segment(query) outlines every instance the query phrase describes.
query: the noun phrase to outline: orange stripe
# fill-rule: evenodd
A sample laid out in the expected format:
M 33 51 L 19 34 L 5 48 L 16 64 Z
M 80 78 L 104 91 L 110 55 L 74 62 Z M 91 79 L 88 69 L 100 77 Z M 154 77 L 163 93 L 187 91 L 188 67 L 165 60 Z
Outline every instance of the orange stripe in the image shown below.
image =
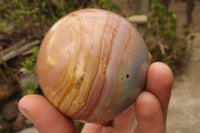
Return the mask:
M 65 73 L 62 79 L 52 90 L 53 91 L 57 90 L 60 86 L 61 88 L 59 90 L 59 92 L 58 90 L 52 98 L 51 100 L 54 104 L 54 101 L 56 97 L 59 93 L 62 93 L 60 92 L 64 89 L 62 88 L 66 88 L 65 87 L 69 80 L 66 79 L 71 78 L 67 76 L 69 71 L 68 71 L 70 67 L 70 63 L 68 69 L 67 67 Z M 71 28 L 68 28 L 70 30 L 71 34 L 72 34 L 74 31 L 76 35 L 76 31 L 74 27 L 72 27 L 74 26 L 69 23 L 67 23 L 66 26 Z M 63 87 L 62 87 L 61 87 L 64 81 L 65 80 L 67 81 L 65 82 Z M 72 32 L 71 27 L 73 29 L 74 29 Z
M 110 60 L 110 56 L 108 56 L 112 54 L 112 50 L 111 52 L 112 49 L 114 40 L 116 36 L 116 32 L 115 31 L 117 30 L 114 30 L 111 37 L 112 38 L 109 44 L 110 44 L 109 47 L 110 45 L 108 53 L 107 55 L 108 55 L 106 59 L 106 67 L 104 69 L 104 73 L 105 73 Z M 104 94 L 106 82 L 107 81 L 106 76 L 106 74 L 103 82 L 105 84 L 103 85 L 102 90 L 99 97 L 98 98 L 96 105 L 96 107 L 95 105 L 91 112 L 87 117 L 90 117 L 94 112 L 97 106 L 98 107 L 99 106 L 101 99 L 102 95 Z M 119 23 L 120 19 L 118 19 L 117 24 Z M 108 11 L 108 16 L 110 16 L 109 13 Z M 118 28 L 117 26 L 115 29 Z
M 99 51 L 100 55 L 98 59 L 98 66 L 97 70 L 95 74 L 96 76 L 94 77 L 91 83 L 93 83 L 91 85 L 91 89 L 92 87 L 94 82 L 97 77 L 95 77 L 100 74 L 97 73 L 100 73 L 104 68 L 99 69 L 101 68 L 99 68 L 100 66 L 101 61 L 103 56 L 102 55 L 102 43 L 104 36 L 103 36 L 108 25 L 109 19 L 109 17 L 107 17 L 107 19 L 106 24 L 105 24 L 103 29 L 104 29 L 102 33 L 102 34 L 99 35 L 103 38 L 101 40 L 100 38 L 100 43 L 96 45 L 100 45 L 100 50 Z M 94 107 L 90 110 L 87 109 L 87 107 L 85 108 L 85 106 L 87 106 L 89 103 L 90 102 L 91 102 L 89 98 L 89 95 L 93 95 L 92 94 L 93 91 L 91 90 L 90 89 L 89 94 L 86 100 L 86 104 L 79 110 L 86 108 L 84 110 L 87 110 L 87 112 L 93 112 L 91 111 L 95 108 Z M 77 118 L 82 114 L 78 114 L 78 113 L 75 115 L 76 117 Z M 100 95 L 96 98 L 99 99 Z M 92 102 L 97 102 L 98 100 L 94 101 Z M 93 89 L 95 89 L 94 87 Z M 103 88 L 102 89 L 103 91 Z
M 69 75 L 72 75 L 73 78 L 70 80 L 73 81 L 68 83 L 71 83 L 68 87 L 66 83 L 65 85 L 67 86 L 64 86 L 64 89 L 67 88 L 63 96 L 60 101 L 61 105 L 63 102 L 63 101 L 68 94 L 71 93 L 74 88 L 74 86 L 76 82 L 77 78 L 76 79 L 75 74 L 70 74 L 72 73 L 71 71 Z M 84 28 L 82 26 L 82 22 L 81 22 L 82 20 L 77 13 L 75 18 L 79 19 L 78 20 L 78 22 L 80 22 L 81 29 L 79 30 L 81 31 L 80 35 L 81 39 L 80 37 L 80 42 L 83 42 L 83 38 L 82 37 L 84 34 L 83 35 L 84 31 L 83 33 Z M 74 61 L 75 63 L 74 62 L 76 68 L 77 63 L 77 59 L 80 59 L 79 58 L 79 56 L 74 58 L 77 58 L 71 61 Z M 71 105 L 73 103 L 69 103 L 69 107 L 68 105 L 69 108 L 64 108 L 67 110 L 69 109 Z M 79 45 L 80 46 L 82 45 L 80 44 L 75 43 L 75 47 Z M 77 52 L 78 53 L 80 53 L 80 49 L 81 51 L 80 47 Z M 76 97 L 76 96 L 71 100 L 73 101 Z M 77 96 L 79 94 L 79 90 L 78 92 Z M 58 109 L 60 106 L 59 104 Z

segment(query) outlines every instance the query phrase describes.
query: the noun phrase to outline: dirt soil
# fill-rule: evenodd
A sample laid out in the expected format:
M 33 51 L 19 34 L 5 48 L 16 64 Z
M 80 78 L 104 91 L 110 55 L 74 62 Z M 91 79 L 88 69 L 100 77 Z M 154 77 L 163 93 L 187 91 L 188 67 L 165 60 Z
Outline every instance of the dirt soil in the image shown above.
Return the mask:
M 187 66 L 184 66 L 185 68 L 184 72 L 180 75 L 176 77 L 175 78 L 174 85 L 172 93 L 171 101 L 170 101 L 168 117 L 167 128 L 167 133 L 190 133 L 188 132 L 195 133 L 200 133 L 200 127 L 199 129 L 200 121 L 200 112 L 199 114 L 200 106 L 200 83 L 199 85 L 200 77 L 200 32 L 198 33 L 193 33 L 196 37 L 194 44 L 194 45 L 191 58 Z

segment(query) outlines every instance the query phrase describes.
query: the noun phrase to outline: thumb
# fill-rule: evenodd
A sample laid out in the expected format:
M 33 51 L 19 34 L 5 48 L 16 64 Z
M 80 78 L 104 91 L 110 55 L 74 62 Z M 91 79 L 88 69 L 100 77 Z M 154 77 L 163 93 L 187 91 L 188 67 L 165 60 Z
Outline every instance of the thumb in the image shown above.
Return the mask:
M 43 96 L 35 95 L 29 95 L 24 97 L 19 101 L 19 102 L 18 106 L 20 111 L 29 119 L 33 122 L 35 126 L 40 133 L 75 133 L 75 127 L 72 120 L 69 119 L 63 115 L 46 100 Z

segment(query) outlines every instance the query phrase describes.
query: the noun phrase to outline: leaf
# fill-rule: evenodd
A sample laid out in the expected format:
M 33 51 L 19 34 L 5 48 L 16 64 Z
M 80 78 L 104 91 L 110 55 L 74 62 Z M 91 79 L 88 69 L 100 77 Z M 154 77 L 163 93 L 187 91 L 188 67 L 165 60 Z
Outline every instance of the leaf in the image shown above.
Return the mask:
M 153 34 L 151 35 L 156 36 L 157 34 L 157 32 L 155 31 L 151 33 Z
M 33 123 L 31 120 L 27 119 L 25 121 L 26 124 L 30 125 L 34 124 Z
M 169 45 L 170 49 L 174 49 L 173 48 L 175 44 L 174 43 L 170 43 Z
M 165 34 L 166 38 L 169 39 L 173 39 L 175 37 L 175 33 L 171 31 L 166 31 Z
M 39 47 L 37 46 L 33 48 L 33 55 L 36 56 L 37 56 L 39 51 Z
M 184 32 L 184 36 L 186 37 L 190 34 L 190 30 L 189 32 L 188 30 Z
M 25 68 L 21 68 L 20 71 L 20 72 L 24 72 L 29 71 L 29 70 Z
M 36 90 L 37 89 L 37 85 L 36 84 L 32 82 L 28 82 L 27 84 L 26 82 L 26 88 L 32 90 Z
M 193 36 L 192 34 L 190 37 L 190 40 L 194 40 L 195 38 L 194 34 Z
M 3 27 L 7 25 L 7 22 L 5 21 L 1 22 L 0 21 L 0 26 Z
M 14 73 L 14 69 L 12 68 L 7 68 L 6 70 L 6 74 L 9 75 L 15 74 Z
M 40 25 L 40 22 L 36 22 L 34 25 L 37 27 L 41 26 Z
M 23 91 L 23 96 L 29 95 L 29 93 L 25 91 L 24 93 Z
M 176 30 L 177 26 L 177 24 L 176 23 L 172 23 L 170 26 L 170 27 L 174 32 Z
M 190 24 L 186 23 L 188 24 L 184 24 L 183 27 L 184 29 L 188 29 L 190 26 Z
M 184 51 L 184 48 L 181 46 L 176 46 L 176 50 L 179 52 Z
M 33 71 L 35 63 L 35 58 L 31 56 L 32 57 L 27 57 L 25 60 L 25 62 L 21 62 L 22 68 L 20 70 L 21 72 L 28 71 Z

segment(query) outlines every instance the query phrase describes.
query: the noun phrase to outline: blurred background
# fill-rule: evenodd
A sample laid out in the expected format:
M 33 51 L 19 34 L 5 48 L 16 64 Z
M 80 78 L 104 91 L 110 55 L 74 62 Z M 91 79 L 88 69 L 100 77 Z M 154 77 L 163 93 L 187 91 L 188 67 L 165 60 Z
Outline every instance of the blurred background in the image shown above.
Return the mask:
M 0 0 L 0 133 L 37 133 L 33 126 L 32 122 L 24 117 L 19 111 L 17 107 L 19 99 L 23 96 L 29 94 L 42 94 L 36 75 L 36 59 L 41 42 L 48 30 L 58 19 L 75 10 L 86 8 L 99 8 L 115 12 L 128 19 L 139 31 L 143 37 L 150 52 L 153 58 L 153 62 L 157 61 L 161 61 L 168 64 L 171 68 L 175 76 L 175 80 L 172 93 L 169 109 L 167 125 L 167 133 L 200 133 L 200 113 L 197 112 L 200 110 L 200 87 L 199 83 L 200 73 L 200 0 Z M 84 123 L 75 122 L 78 133 L 81 129 Z

